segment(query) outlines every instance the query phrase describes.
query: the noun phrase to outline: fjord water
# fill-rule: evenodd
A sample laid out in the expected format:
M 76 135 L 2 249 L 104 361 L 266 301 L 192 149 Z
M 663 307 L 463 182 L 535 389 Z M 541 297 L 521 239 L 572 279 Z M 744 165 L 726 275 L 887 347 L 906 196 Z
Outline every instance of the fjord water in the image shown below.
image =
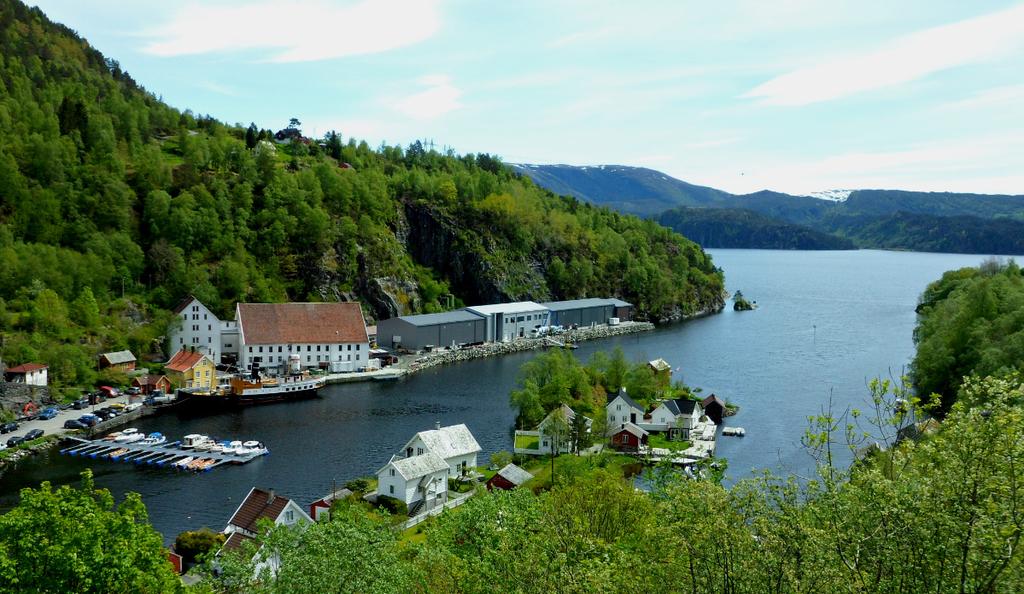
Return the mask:
M 622 347 L 630 359 L 665 358 L 676 370 L 674 377 L 740 405 L 742 411 L 728 423 L 747 428 L 746 438 L 719 437 L 718 455 L 728 458 L 730 481 L 749 476 L 752 470 L 765 468 L 808 475 L 814 464 L 799 443 L 809 416 L 817 413 L 832 400 L 834 410 L 866 406 L 868 380 L 877 376 L 899 375 L 913 355 L 914 306 L 923 288 L 947 270 L 979 264 L 985 256 L 872 251 L 812 252 L 756 250 L 710 250 L 717 265 L 725 270 L 729 292 L 739 289 L 760 306 L 755 312 L 725 312 L 647 333 L 582 344 L 575 354 L 584 359 L 596 351 Z M 351 478 L 372 474 L 417 431 L 441 424 L 467 423 L 483 448 L 482 464 L 492 452 L 510 448 L 515 413 L 507 402 L 521 364 L 537 354 L 532 352 L 432 369 L 397 382 L 345 384 L 326 387 L 322 399 L 276 404 L 205 416 L 166 415 L 144 419 L 136 425 L 142 431 L 161 431 L 175 440 L 188 433 L 264 441 L 272 455 L 243 466 L 220 468 L 198 475 L 153 468 L 64 457 L 54 452 L 24 461 L 0 475 L 0 510 L 16 505 L 18 489 L 48 480 L 56 484 L 74 482 L 83 468 L 93 468 L 97 484 L 111 489 L 119 497 L 128 490 L 141 493 L 153 524 L 170 541 L 180 531 L 206 525 L 219 531 L 252 485 L 275 489 L 305 505 Z

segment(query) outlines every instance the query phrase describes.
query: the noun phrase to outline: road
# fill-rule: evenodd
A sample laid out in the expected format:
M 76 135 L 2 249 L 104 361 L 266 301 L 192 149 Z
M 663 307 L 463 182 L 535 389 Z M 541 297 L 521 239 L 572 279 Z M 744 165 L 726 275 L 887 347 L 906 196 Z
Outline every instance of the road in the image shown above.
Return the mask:
M 133 402 L 141 402 L 143 397 L 138 395 L 133 397 L 123 394 L 115 398 L 111 398 L 99 404 L 78 410 L 72 408 L 62 409 L 56 417 L 47 420 L 37 419 L 21 423 L 18 430 L 0 436 L 0 443 L 4 448 L 9 439 L 16 436 L 23 436 L 33 429 L 42 429 L 45 435 L 63 435 L 73 430 L 64 429 L 63 424 L 70 419 L 75 419 L 94 410 L 108 406 L 114 403 L 128 404 L 131 397 Z

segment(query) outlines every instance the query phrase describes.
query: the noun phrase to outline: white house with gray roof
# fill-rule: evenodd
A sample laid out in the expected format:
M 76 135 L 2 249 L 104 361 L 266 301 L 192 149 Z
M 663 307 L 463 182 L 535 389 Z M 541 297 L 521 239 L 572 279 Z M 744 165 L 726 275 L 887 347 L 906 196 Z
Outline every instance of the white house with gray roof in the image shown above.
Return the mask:
M 447 483 L 449 472 L 449 465 L 443 458 L 431 451 L 427 451 L 422 454 L 403 458 L 394 455 L 386 465 L 377 471 L 378 486 L 377 491 L 378 495 L 393 497 L 402 501 L 408 506 L 411 515 L 423 508 L 430 509 L 447 501 Z
M 632 423 L 638 425 L 644 424 L 644 409 L 628 395 L 625 387 L 622 387 L 618 393 L 614 395 L 609 395 L 606 407 L 606 424 L 609 433 L 619 428 L 624 423 Z
M 438 424 L 436 429 L 418 432 L 403 448 L 402 453 L 408 459 L 432 453 L 443 459 L 448 466 L 449 471 L 448 475 L 454 478 L 466 475 L 477 468 L 477 457 L 481 449 L 479 445 L 465 424 L 442 427 Z

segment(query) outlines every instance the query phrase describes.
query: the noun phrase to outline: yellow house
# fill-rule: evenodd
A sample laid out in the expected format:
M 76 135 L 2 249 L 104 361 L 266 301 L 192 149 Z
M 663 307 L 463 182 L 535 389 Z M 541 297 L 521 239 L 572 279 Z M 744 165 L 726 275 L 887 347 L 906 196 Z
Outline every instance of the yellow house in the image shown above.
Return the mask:
M 175 354 L 165 366 L 166 375 L 178 388 L 210 388 L 216 384 L 216 369 L 212 360 L 206 355 L 202 353 L 183 349 Z

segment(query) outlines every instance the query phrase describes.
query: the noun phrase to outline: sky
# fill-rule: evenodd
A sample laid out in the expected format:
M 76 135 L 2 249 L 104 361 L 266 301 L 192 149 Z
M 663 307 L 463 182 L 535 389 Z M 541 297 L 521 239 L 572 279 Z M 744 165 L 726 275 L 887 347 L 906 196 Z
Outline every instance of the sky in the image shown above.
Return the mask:
M 329 129 L 368 142 L 407 145 L 418 138 L 460 152 L 488 152 L 508 162 L 581 165 L 616 164 L 650 167 L 686 181 L 739 193 L 768 189 L 799 194 L 835 189 L 875 188 L 1024 194 L 1024 2 L 976 0 L 775 0 L 620 2 L 560 0 L 497 2 L 462 0 L 226 0 L 159 2 L 152 0 L 40 0 L 35 3 L 52 19 L 69 26 L 172 106 L 233 123 L 279 129 L 297 116 L 306 135 L 322 136 Z

